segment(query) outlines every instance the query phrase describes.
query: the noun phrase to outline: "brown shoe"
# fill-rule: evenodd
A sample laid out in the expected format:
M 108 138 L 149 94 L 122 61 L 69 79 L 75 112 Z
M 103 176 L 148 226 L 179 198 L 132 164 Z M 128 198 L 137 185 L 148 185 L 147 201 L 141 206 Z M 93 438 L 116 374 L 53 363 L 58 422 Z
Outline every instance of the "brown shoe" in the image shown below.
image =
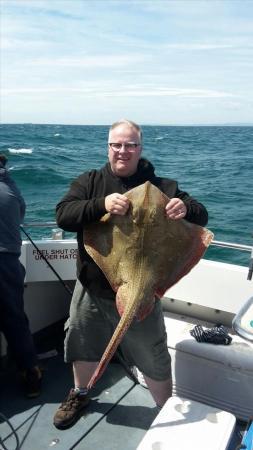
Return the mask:
M 40 368 L 36 366 L 29 369 L 26 369 L 22 374 L 22 381 L 25 394 L 26 397 L 30 398 L 34 398 L 40 395 L 41 391 L 41 387 L 42 375 Z
M 81 395 L 73 389 L 71 389 L 67 397 L 60 406 L 56 412 L 54 416 L 53 422 L 56 428 L 61 429 L 66 429 L 70 427 L 76 423 L 82 415 L 90 400 L 87 395 Z

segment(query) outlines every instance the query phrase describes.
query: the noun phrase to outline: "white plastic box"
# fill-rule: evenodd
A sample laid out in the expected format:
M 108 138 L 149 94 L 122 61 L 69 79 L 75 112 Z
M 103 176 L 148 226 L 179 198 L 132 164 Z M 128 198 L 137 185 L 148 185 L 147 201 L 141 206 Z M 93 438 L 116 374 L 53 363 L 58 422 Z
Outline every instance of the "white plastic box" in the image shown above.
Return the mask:
M 166 403 L 152 424 L 150 428 L 136 450 L 226 450 L 228 447 L 234 428 L 236 420 L 232 414 L 194 401 L 172 396 Z
M 236 335 L 232 335 L 233 339 L 231 345 L 218 345 L 207 343 L 198 343 L 190 334 L 190 330 L 194 328 L 195 324 L 188 318 L 184 320 L 176 315 L 165 312 L 165 322 L 167 333 L 168 348 L 172 359 L 173 390 L 173 394 L 204 403 L 232 413 L 238 418 L 244 420 L 248 420 L 253 414 L 253 344 L 244 340 Z

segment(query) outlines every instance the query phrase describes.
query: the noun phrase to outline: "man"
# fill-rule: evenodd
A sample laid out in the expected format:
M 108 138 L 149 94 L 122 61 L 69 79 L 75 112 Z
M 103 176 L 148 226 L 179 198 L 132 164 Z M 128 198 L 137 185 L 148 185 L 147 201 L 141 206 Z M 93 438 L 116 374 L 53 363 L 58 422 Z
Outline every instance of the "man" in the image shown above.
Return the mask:
M 83 243 L 83 232 L 85 225 L 97 221 L 107 212 L 124 216 L 129 208 L 129 200 L 123 193 L 148 181 L 155 185 L 171 199 L 166 206 L 165 213 L 168 218 L 175 220 L 184 219 L 203 226 L 207 223 L 208 216 L 205 207 L 192 198 L 185 192 L 180 191 L 176 181 L 157 177 L 151 163 L 141 157 L 142 147 L 142 133 L 139 125 L 127 120 L 123 120 L 112 125 L 109 132 L 108 149 L 109 162 L 101 169 L 83 173 L 72 184 L 69 191 L 56 207 L 57 224 L 66 231 L 77 231 L 78 253 L 77 270 L 78 278 L 70 309 L 69 326 L 65 341 L 65 361 L 73 363 L 74 382 L 75 386 L 58 409 L 54 417 L 54 425 L 61 429 L 67 428 L 74 424 L 82 414 L 89 401 L 86 387 L 110 339 L 119 319 L 115 303 L 115 295 L 102 272 L 85 251 Z M 162 313 L 161 302 L 156 302 L 153 310 L 144 321 L 132 323 L 121 343 L 121 350 L 126 360 L 141 371 L 157 406 L 161 407 L 172 394 L 171 366 L 166 339 L 166 332 Z
M 0 331 L 2 331 L 7 341 L 10 350 L 22 375 L 22 380 L 26 396 L 31 398 L 40 395 L 41 373 L 37 363 L 37 357 L 27 317 L 24 311 L 24 302 L 23 298 L 25 269 L 19 260 L 21 249 L 20 225 L 23 220 L 25 212 L 25 203 L 23 198 L 15 183 L 11 178 L 5 166 L 7 161 L 6 155 L 0 155 Z

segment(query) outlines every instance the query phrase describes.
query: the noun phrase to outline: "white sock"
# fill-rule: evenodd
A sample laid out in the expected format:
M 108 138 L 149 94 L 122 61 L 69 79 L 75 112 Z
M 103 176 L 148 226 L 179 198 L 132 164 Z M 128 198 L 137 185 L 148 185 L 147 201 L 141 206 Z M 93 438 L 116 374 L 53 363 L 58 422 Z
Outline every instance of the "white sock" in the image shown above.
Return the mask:
M 89 390 L 85 387 L 76 387 L 75 386 L 74 391 L 80 395 L 87 395 L 88 391 Z

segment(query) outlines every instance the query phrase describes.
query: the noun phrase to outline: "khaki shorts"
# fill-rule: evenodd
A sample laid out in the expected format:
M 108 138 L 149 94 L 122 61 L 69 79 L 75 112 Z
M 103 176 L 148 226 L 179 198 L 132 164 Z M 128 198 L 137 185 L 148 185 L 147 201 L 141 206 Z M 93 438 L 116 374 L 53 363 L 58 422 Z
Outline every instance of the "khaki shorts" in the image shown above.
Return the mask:
M 99 361 L 120 319 L 115 303 L 111 299 L 99 298 L 87 292 L 83 287 L 79 281 L 77 281 L 73 295 L 70 310 L 70 316 L 65 326 L 67 332 L 65 340 L 65 362 L 84 361 Z M 171 375 L 171 360 L 167 346 L 167 338 L 165 326 L 163 318 L 161 302 L 157 299 L 153 310 L 144 320 L 140 321 L 134 320 L 127 331 L 120 344 L 121 351 L 126 362 L 131 366 L 135 366 L 145 375 L 155 380 L 160 381 L 168 379 Z

